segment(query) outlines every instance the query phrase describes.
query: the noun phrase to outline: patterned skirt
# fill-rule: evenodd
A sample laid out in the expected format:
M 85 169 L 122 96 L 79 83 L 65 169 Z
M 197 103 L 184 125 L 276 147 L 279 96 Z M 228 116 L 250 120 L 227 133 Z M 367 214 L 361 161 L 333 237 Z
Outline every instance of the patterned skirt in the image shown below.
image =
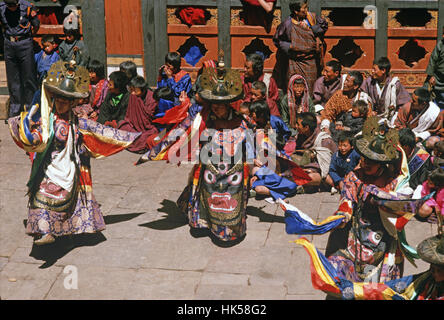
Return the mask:
M 57 212 L 52 210 L 40 208 L 29 208 L 26 233 L 30 235 L 36 235 L 49 233 L 54 236 L 61 236 L 75 234 L 90 233 L 94 233 L 105 229 L 105 222 L 99 206 L 92 192 L 87 192 L 82 195 L 78 194 L 77 201 L 74 210 L 65 212 Z

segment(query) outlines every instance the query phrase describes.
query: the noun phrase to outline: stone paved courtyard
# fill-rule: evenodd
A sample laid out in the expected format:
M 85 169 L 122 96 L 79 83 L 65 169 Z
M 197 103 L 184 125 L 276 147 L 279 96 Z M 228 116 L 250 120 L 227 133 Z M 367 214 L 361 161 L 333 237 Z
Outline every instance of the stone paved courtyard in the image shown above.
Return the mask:
M 303 248 L 289 242 L 298 236 L 285 234 L 284 213 L 277 205 L 251 199 L 248 204 L 247 237 L 237 245 L 227 248 L 216 246 L 209 237 L 193 237 L 185 220 L 176 207 L 175 202 L 185 186 L 190 165 L 178 166 L 161 162 L 146 163 L 137 167 L 133 165 L 139 156 L 125 151 L 106 159 L 92 161 L 93 192 L 101 206 L 107 225 L 102 234 L 87 237 L 63 238 L 46 248 L 33 247 L 32 238 L 26 235 L 24 224 L 27 217 L 26 183 L 30 172 L 30 162 L 25 153 L 13 143 L 6 124 L 0 123 L 0 295 L 2 300 L 15 299 L 43 299 L 82 300 L 86 299 L 193 300 L 325 300 L 325 294 L 312 288 L 308 256 Z M 331 196 L 328 192 L 308 195 L 296 195 L 289 202 L 319 221 L 336 211 L 339 195 Z M 436 232 L 435 227 L 413 220 L 406 227 L 409 244 L 416 246 L 420 241 Z M 78 272 L 78 289 L 66 290 L 64 284 L 69 274 L 70 266 L 75 266 Z M 323 253 L 329 235 L 307 236 Z M 406 262 L 405 274 L 417 273 L 426 270 L 427 266 L 423 261 L 417 261 L 418 269 Z

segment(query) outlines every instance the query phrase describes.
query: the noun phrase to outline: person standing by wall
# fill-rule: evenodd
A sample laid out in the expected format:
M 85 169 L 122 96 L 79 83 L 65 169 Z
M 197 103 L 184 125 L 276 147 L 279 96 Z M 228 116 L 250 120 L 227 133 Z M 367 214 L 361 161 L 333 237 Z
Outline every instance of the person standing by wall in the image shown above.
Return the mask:
M 38 88 L 37 74 L 34 56 L 32 36 L 38 31 L 40 24 L 36 10 L 29 1 L 21 0 L 5 0 L 0 5 L 0 24 L 2 27 L 4 38 L 4 53 L 9 94 L 10 96 L 10 106 L 8 118 L 18 115 L 24 110 L 24 105 L 30 105 L 34 94 Z

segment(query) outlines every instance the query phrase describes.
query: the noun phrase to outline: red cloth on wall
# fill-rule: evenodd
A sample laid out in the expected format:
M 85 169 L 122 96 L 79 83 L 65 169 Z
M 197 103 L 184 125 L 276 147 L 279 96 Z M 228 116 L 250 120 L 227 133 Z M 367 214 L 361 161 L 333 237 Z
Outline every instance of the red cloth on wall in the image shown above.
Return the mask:
M 205 10 L 201 8 L 189 7 L 185 7 L 179 11 L 179 17 L 182 21 L 184 23 L 188 25 L 205 25 L 206 21 Z

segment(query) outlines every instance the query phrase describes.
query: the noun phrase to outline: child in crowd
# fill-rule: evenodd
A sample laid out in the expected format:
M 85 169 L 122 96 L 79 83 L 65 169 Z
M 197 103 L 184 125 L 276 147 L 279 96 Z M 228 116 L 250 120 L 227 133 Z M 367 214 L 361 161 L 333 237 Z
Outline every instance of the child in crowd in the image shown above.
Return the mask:
M 419 220 L 426 220 L 431 223 L 436 223 L 437 215 L 442 215 L 444 212 L 444 168 L 437 168 L 430 173 L 427 180 L 423 183 L 423 187 L 421 192 L 421 196 L 423 197 L 433 192 L 435 192 L 434 196 L 423 204 L 419 210 L 416 216 Z
M 338 151 L 334 153 L 331 159 L 329 170 L 329 172 L 325 180 L 328 185 L 331 186 L 331 193 L 332 195 L 343 189 L 343 181 L 346 175 L 355 168 L 358 164 L 361 158 L 359 154 L 354 150 L 353 145 L 353 136 L 351 132 L 341 131 L 338 135 Z
M 73 109 L 73 111 L 78 117 L 85 118 L 95 121 L 97 121 L 100 111 L 99 107 L 104 101 L 108 92 L 108 81 L 105 77 L 105 68 L 104 64 L 97 60 L 92 60 L 89 65 L 88 69 L 90 81 L 89 92 L 90 90 L 90 95 L 89 99 L 82 99 L 85 101 L 81 101 L 78 106 Z
M 252 171 L 253 176 L 250 182 L 251 182 L 253 192 L 258 199 L 265 197 L 267 202 L 273 202 L 277 199 L 284 199 L 295 195 L 298 185 L 294 182 L 286 178 L 287 175 L 279 175 L 268 166 L 263 164 L 261 159 L 255 159 L 254 162 L 255 166 Z M 267 104 L 264 100 L 261 100 L 250 103 L 250 115 L 252 119 L 256 124 L 256 130 L 265 130 L 265 132 L 270 138 L 270 129 L 273 129 L 276 134 L 276 146 L 278 150 L 283 150 L 286 141 L 291 136 L 291 132 L 281 118 L 270 114 L 270 110 Z M 275 165 L 280 167 L 275 169 L 280 172 L 282 168 L 278 160 Z
M 250 116 L 250 108 L 249 110 L 251 103 L 249 102 L 242 102 L 242 103 L 239 108 L 239 112 L 244 115 L 249 116 Z
M 339 132 L 344 131 L 350 132 L 353 136 L 359 133 L 362 129 L 368 113 L 368 103 L 362 100 L 358 100 L 353 102 L 351 111 L 342 114 L 339 118 L 335 123 L 330 125 L 331 136 L 335 142 L 338 142 L 338 136 Z
M 153 98 L 157 101 L 157 105 L 155 113 L 154 118 L 160 118 L 164 116 L 166 112 L 167 111 L 172 108 L 177 104 L 175 96 L 173 90 L 168 87 L 160 87 L 162 88 L 158 88 L 154 91 Z
M 125 118 L 128 105 L 129 98 L 129 94 L 127 90 L 128 79 L 125 73 L 120 71 L 116 71 L 110 74 L 108 83 L 109 91 L 104 101 L 99 108 L 100 112 L 98 117 L 97 122 L 117 128 L 119 122 Z
M 303 76 L 296 74 L 291 77 L 289 83 L 287 93 L 280 100 L 279 110 L 283 120 L 291 130 L 293 136 L 297 135 L 296 125 L 296 121 L 297 115 L 303 112 L 309 112 L 314 113 L 315 111 L 313 102 L 310 96 L 307 82 Z
M 190 95 L 192 84 L 190 75 L 185 71 L 181 69 L 181 57 L 179 53 L 175 52 L 168 52 L 165 57 L 165 63 L 159 70 L 159 74 L 158 79 L 157 88 L 168 87 L 173 91 L 176 98 L 179 98 L 182 92 L 185 91 L 187 95 Z
M 80 34 L 79 29 L 69 28 L 71 29 L 64 28 L 64 34 L 66 38 L 59 46 L 59 53 L 61 60 L 69 62 L 75 61 L 76 65 L 81 66 L 88 67 L 89 62 L 90 58 L 89 55 L 88 50 L 84 42 L 80 38 Z
M 132 79 L 133 79 L 138 76 L 137 69 L 137 65 L 132 61 L 123 61 L 119 66 L 119 71 L 121 71 L 125 73 L 127 75 L 129 83 Z
M 437 168 L 444 168 L 444 140 L 442 140 L 440 141 L 435 143 L 433 150 L 433 154 L 432 161 L 434 167 Z
M 41 85 L 43 81 L 46 76 L 48 71 L 53 63 L 57 62 L 60 58 L 60 57 L 56 50 L 57 46 L 54 36 L 50 35 L 44 35 L 41 41 L 42 49 L 39 53 L 35 54 L 35 60 L 37 68 L 38 78 L 39 84 Z
M 104 101 L 107 95 L 109 88 L 108 84 L 108 80 L 106 79 L 105 66 L 103 63 L 97 60 L 92 60 L 88 67 L 89 74 L 90 78 L 90 103 L 93 110 L 92 114 L 90 115 L 90 119 L 97 120 L 99 112 L 100 112 L 99 107 Z
M 271 116 L 272 115 L 274 115 L 272 109 L 270 109 L 270 105 L 271 106 L 273 102 L 272 100 L 268 98 L 267 93 L 268 88 L 267 87 L 264 81 L 255 81 L 252 83 L 251 90 L 251 102 L 261 101 L 262 100 L 266 101 L 268 106 L 269 106 Z M 278 109 L 276 109 L 276 113 L 274 114 L 279 114 Z
M 257 125 L 257 129 L 267 129 L 265 130 L 273 129 L 276 134 L 276 145 L 277 149 L 282 151 L 284 146 L 287 141 L 291 136 L 291 132 L 281 118 L 277 116 L 270 115 L 270 110 L 267 104 L 264 100 L 260 100 L 251 103 L 249 109 L 250 115 Z
M 128 86 L 130 89 L 130 94 L 128 106 L 125 119 L 119 123 L 118 129 L 130 132 L 139 132 L 143 133 L 127 148 L 128 151 L 136 153 L 145 153 L 147 150 L 147 138 L 158 133 L 156 126 L 152 122 L 154 118 L 154 114 L 157 103 L 153 96 L 153 92 L 149 87 L 144 78 L 140 76 L 137 76 L 129 82 Z

